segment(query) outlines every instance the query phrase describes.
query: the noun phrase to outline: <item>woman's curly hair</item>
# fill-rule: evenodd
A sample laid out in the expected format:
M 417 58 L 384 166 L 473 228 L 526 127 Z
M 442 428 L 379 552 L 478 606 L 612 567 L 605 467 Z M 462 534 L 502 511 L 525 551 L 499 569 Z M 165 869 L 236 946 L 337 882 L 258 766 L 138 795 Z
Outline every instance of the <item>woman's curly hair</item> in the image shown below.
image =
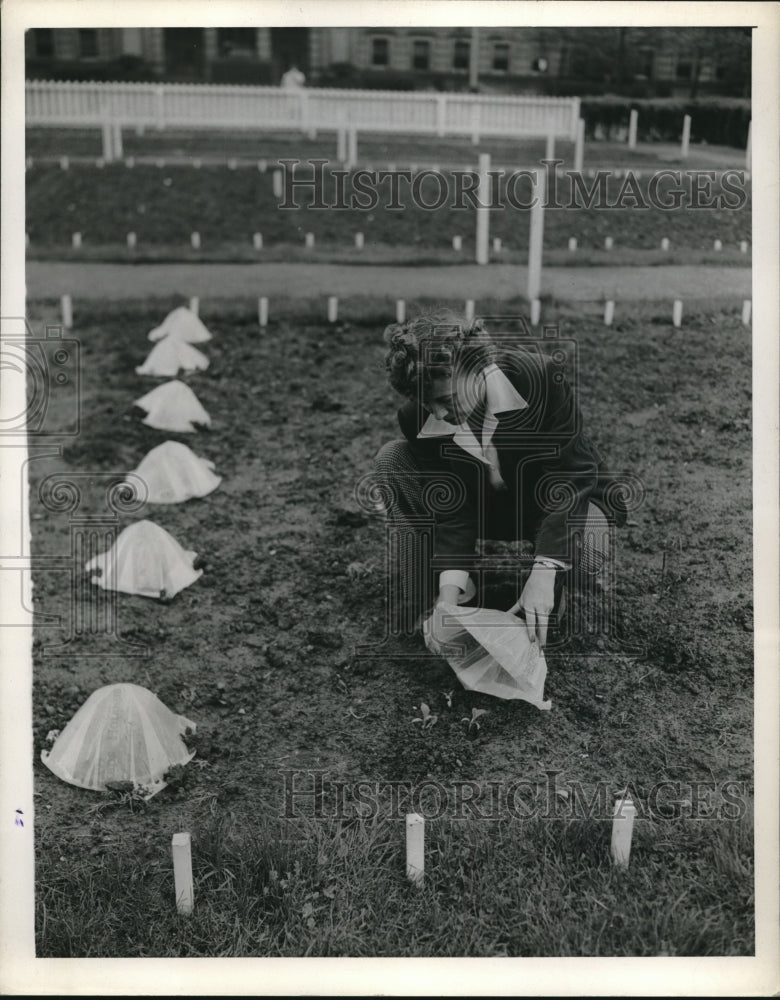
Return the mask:
M 391 386 L 406 398 L 425 398 L 433 380 L 452 376 L 454 372 L 483 367 L 492 360 L 495 348 L 481 320 L 470 320 L 450 310 L 444 309 L 422 315 L 403 323 L 392 323 L 384 330 L 384 340 L 388 347 L 385 364 Z

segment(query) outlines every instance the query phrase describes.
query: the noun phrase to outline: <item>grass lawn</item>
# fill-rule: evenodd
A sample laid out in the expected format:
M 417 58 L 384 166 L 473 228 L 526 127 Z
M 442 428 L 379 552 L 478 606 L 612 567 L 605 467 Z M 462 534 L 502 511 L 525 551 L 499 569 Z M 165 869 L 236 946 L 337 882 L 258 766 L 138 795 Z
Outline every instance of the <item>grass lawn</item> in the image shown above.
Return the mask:
M 416 205 L 408 182 L 399 181 L 397 208 L 390 208 L 389 181 L 379 187 L 377 207 L 313 208 L 311 189 L 300 189 L 294 194 L 298 208 L 281 209 L 273 192 L 272 175 L 250 165 L 232 171 L 224 165 L 167 165 L 106 166 L 78 163 L 63 171 L 57 164 L 36 162 L 26 173 L 28 254 L 32 259 L 203 260 L 361 260 L 366 263 L 432 262 L 454 264 L 474 261 L 475 211 L 468 199 L 459 196 L 453 175 L 445 171 L 442 185 L 429 176 L 421 183 L 420 194 L 431 209 Z M 738 196 L 725 191 L 725 206 L 704 209 L 691 207 L 691 179 L 682 182 L 686 195 L 678 208 L 658 208 L 648 196 L 648 178 L 646 173 L 637 183 L 644 209 L 626 194 L 620 207 L 567 207 L 572 201 L 570 181 L 562 179 L 556 204 L 545 212 L 545 260 L 547 264 L 608 264 L 613 266 L 669 263 L 750 264 L 750 254 L 741 252 L 739 243 L 751 241 L 751 201 L 748 184 L 744 206 L 737 208 Z M 526 178 L 520 180 L 507 200 L 505 177 L 490 213 L 490 237 L 502 239 L 502 250 L 492 252 L 493 260 L 522 261 L 527 258 L 530 212 L 517 206 L 530 203 L 532 191 Z M 625 180 L 611 176 L 608 187 L 608 203 L 614 206 Z M 323 204 L 336 205 L 339 195 L 326 172 Z M 315 248 L 306 250 L 303 239 L 308 231 L 315 236 Z M 192 250 L 190 240 L 193 231 L 200 233 L 201 249 Z M 71 249 L 73 232 L 82 234 L 82 249 Z M 365 249 L 355 250 L 355 233 L 364 233 Z M 262 233 L 263 249 L 253 250 L 253 233 Z M 127 249 L 127 233 L 136 233 L 136 247 Z M 451 249 L 454 235 L 462 238 L 461 251 Z M 659 187 L 663 198 L 674 185 L 667 181 Z M 671 251 L 659 250 L 663 237 L 670 239 Z M 577 239 L 577 252 L 568 252 L 569 239 Z M 613 238 L 613 250 L 604 250 L 607 236 Z M 349 185 L 342 201 L 351 206 Z M 714 240 L 721 240 L 722 250 L 714 251 Z M 717 197 L 722 191 L 716 184 L 711 195 Z
M 653 306 L 626 308 L 613 328 L 605 328 L 594 310 L 557 306 L 560 335 L 578 343 L 578 393 L 589 433 L 615 468 L 640 476 L 648 496 L 618 537 L 619 633 L 641 653 L 592 635 L 548 656 L 549 713 L 460 690 L 448 664 L 391 640 L 372 657 L 354 656 L 355 646 L 376 641 L 384 614 L 383 527 L 360 511 L 353 490 L 382 442 L 397 435 L 394 395 L 383 381 L 381 329 L 392 318 L 391 303 L 356 299 L 342 303 L 346 323 L 326 327 L 308 302 L 289 301 L 264 333 L 257 330 L 253 302 L 209 300 L 201 315 L 215 336 L 204 348 L 212 367 L 187 379 L 212 417 L 213 430 L 177 438 L 214 463 L 224 483 L 206 499 L 122 515 L 122 524 L 147 515 L 206 560 L 204 577 L 167 604 L 119 594 L 118 641 L 86 632 L 60 648 L 68 632 L 40 619 L 34 646 L 34 711 L 37 950 L 43 956 L 429 955 L 750 955 L 754 948 L 752 838 L 751 358 L 749 333 L 734 310 L 687 313 L 679 331 Z M 46 475 L 82 473 L 83 512 L 103 512 L 106 487 L 168 436 L 144 426 L 131 403 L 156 383 L 134 374 L 150 347 L 145 335 L 177 301 L 84 302 L 73 334 L 81 344 L 83 427 L 59 457 L 38 457 L 30 465 L 33 550 L 37 558 L 69 553 L 69 515 L 43 510 L 37 491 Z M 94 688 L 121 681 L 140 683 L 197 724 L 196 759 L 148 804 L 131 796 L 90 793 L 58 781 L 38 760 L 49 730 L 62 728 Z M 501 814 L 495 821 L 446 817 L 428 823 L 426 885 L 418 892 L 404 878 L 404 825 L 383 810 L 372 820 L 303 817 L 284 823 L 284 771 L 299 772 L 298 788 L 315 768 L 331 781 L 472 782 L 481 803 L 494 783 L 524 780 L 554 789 L 549 817 Z M 673 818 L 639 815 L 628 872 L 609 864 L 609 821 L 573 812 L 568 787 L 631 789 L 643 810 L 658 782 L 734 781 L 745 807 L 705 820 L 684 803 Z M 197 910 L 188 920 L 174 914 L 170 835 L 192 831 Z M 67 573 L 35 572 L 36 613 L 70 618 Z M 97 614 L 100 595 L 88 587 L 75 592 L 75 611 Z M 33 324 L 57 321 L 58 304 L 31 303 Z M 414 723 L 423 701 L 439 719 L 430 729 Z M 484 303 L 484 313 L 510 313 L 513 304 Z M 484 708 L 479 732 L 460 721 Z

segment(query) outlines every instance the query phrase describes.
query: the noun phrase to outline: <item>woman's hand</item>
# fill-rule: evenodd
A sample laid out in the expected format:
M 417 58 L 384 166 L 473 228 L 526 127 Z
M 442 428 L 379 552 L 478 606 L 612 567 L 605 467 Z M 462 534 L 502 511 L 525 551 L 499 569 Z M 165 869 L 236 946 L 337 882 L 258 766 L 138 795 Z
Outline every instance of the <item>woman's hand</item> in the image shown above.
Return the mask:
M 460 626 L 453 624 L 444 626 L 444 620 L 447 615 L 442 605 L 456 605 L 461 592 L 457 586 L 444 584 L 441 588 L 428 625 L 430 637 L 434 642 L 440 655 L 445 655 L 448 644 L 461 630 Z
M 513 614 L 522 609 L 528 630 L 529 638 L 532 643 L 538 638 L 540 651 L 546 643 L 549 618 L 554 606 L 555 568 L 535 564 L 519 599 L 508 612 Z

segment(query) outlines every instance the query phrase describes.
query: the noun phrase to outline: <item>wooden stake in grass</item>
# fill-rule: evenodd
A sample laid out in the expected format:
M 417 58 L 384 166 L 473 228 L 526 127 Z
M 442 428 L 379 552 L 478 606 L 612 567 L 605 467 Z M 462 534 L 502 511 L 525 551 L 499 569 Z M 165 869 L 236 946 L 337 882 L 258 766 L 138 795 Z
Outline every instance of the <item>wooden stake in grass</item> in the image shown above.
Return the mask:
M 571 237 L 568 242 L 568 248 L 570 252 L 576 252 L 578 244 L 577 243 L 577 238 Z
M 604 324 L 608 326 L 612 325 L 614 316 L 615 304 L 613 300 L 608 300 L 605 302 L 604 319 Z
M 191 233 L 191 245 L 193 249 L 200 249 L 201 245 L 201 240 L 199 232 L 196 231 Z
M 413 813 L 406 815 L 406 870 L 407 878 L 416 886 L 421 887 L 424 883 L 424 868 L 425 824 L 424 817 L 419 814 Z
M 66 155 L 60 158 L 60 168 L 63 170 L 69 170 L 69 159 Z
M 628 145 L 630 149 L 635 149 L 637 140 L 638 110 L 632 109 L 630 112 L 629 128 L 628 135 Z
M 540 297 L 544 222 L 544 204 L 546 197 L 546 179 L 544 171 L 537 169 L 535 180 L 535 196 L 531 209 L 529 244 L 528 280 L 527 297 L 530 302 Z
M 356 232 L 354 238 L 354 242 L 355 248 L 360 250 L 364 248 L 364 234 L 361 232 Z
M 160 169 L 164 169 L 166 165 L 166 162 L 164 158 L 158 158 L 156 161 L 156 166 Z
M 70 294 L 65 294 L 61 296 L 61 310 L 63 327 L 67 329 L 71 329 L 73 325 L 73 319 L 72 300 Z
M 259 159 L 257 165 L 258 172 L 265 173 L 267 169 L 267 161 L 264 159 Z
M 717 239 L 715 241 L 714 239 L 713 247 L 714 251 L 721 251 L 723 246 L 721 240 Z
M 489 261 L 488 243 L 489 239 L 489 214 L 490 194 L 490 154 L 480 154 L 478 161 L 478 181 L 476 219 L 476 262 L 480 265 L 487 265 Z
M 260 297 L 258 300 L 258 319 L 260 328 L 264 328 L 268 325 L 269 307 L 269 301 L 267 297 Z
M 627 868 L 629 864 L 634 820 L 636 816 L 636 808 L 630 798 L 618 799 L 615 804 L 611 842 L 611 856 L 616 867 Z
M 191 844 L 191 835 L 185 831 L 172 836 L 172 850 L 174 873 L 175 894 L 177 910 L 181 915 L 190 915 L 194 908 L 194 891 L 192 871 Z
M 273 193 L 275 197 L 280 198 L 282 197 L 283 189 L 283 181 L 282 172 L 279 170 L 273 170 Z
M 400 324 L 405 322 L 406 314 L 406 304 L 404 299 L 398 299 L 396 302 L 396 322 Z
M 235 158 L 230 158 L 227 163 L 228 169 L 233 170 L 237 170 L 237 162 Z
M 609 250 L 613 249 L 614 243 L 613 238 L 610 236 L 605 237 L 604 246 L 605 250 Z
M 465 317 L 468 321 L 473 321 L 475 314 L 475 301 L 471 299 L 467 299 L 465 302 L 465 307 L 464 311 Z
M 575 172 L 582 173 L 584 153 L 585 120 L 579 117 L 577 125 L 574 156 L 574 168 Z
M 531 301 L 531 325 L 538 325 L 540 321 L 541 309 L 541 302 L 539 298 L 536 298 Z
M 200 169 L 202 165 L 202 160 L 198 158 L 194 158 L 192 164 L 194 169 Z
M 502 241 L 500 237 L 494 237 L 492 243 L 494 253 L 500 253 L 502 250 Z
M 137 241 L 136 232 L 127 232 L 127 244 L 128 248 L 133 249 L 136 247 Z
M 549 133 L 546 138 L 545 156 L 545 160 L 553 160 L 555 157 L 555 137 L 554 133 Z
M 314 248 L 315 244 L 315 238 L 313 233 L 307 232 L 305 235 L 305 246 L 308 250 Z
M 675 300 L 673 306 L 673 324 L 675 328 L 679 328 L 681 326 L 683 309 L 683 305 L 682 300 Z
M 745 239 L 740 242 L 740 252 L 743 253 L 747 253 L 748 251 L 748 243 Z
M 669 250 L 670 246 L 670 242 L 668 238 L 664 237 L 661 241 L 661 250 L 665 252 Z
M 337 322 L 338 316 L 338 297 L 334 296 L 328 297 L 327 314 L 328 322 L 333 323 Z
M 749 325 L 751 317 L 751 300 L 744 300 L 742 308 L 742 321 L 743 325 Z
M 259 250 L 263 248 L 263 238 L 261 233 L 253 233 L 253 246 L 255 250 Z
M 453 250 L 458 251 L 462 251 L 462 237 L 459 235 L 454 235 L 452 238 L 452 246 Z
M 190 310 L 195 316 L 199 316 L 199 297 L 195 296 L 190 298 L 189 305 Z
M 80 232 L 74 232 L 72 235 L 72 245 L 74 249 L 79 249 L 82 245 L 82 237 Z
M 689 151 L 691 124 L 691 115 L 685 115 L 683 119 L 683 125 L 680 155 L 682 159 L 686 159 L 688 155 Z
M 347 133 L 347 145 L 345 166 L 349 169 L 355 169 L 357 165 L 358 153 L 358 137 L 356 128 L 350 128 Z

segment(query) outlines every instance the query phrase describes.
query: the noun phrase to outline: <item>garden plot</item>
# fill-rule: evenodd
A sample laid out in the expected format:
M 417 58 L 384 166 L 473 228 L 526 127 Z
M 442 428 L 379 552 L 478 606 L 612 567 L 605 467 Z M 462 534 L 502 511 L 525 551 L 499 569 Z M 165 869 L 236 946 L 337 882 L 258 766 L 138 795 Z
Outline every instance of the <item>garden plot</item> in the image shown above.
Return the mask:
M 223 481 L 207 496 L 178 504 L 148 505 L 120 517 L 120 527 L 147 517 L 200 553 L 204 574 L 168 603 L 118 594 L 118 642 L 87 634 L 71 639 L 45 615 L 71 615 L 67 574 L 41 569 L 35 575 L 34 717 L 38 939 L 40 956 L 269 955 L 747 955 L 753 951 L 751 786 L 752 648 L 750 446 L 750 341 L 738 311 L 687 314 L 680 330 L 654 307 L 624 309 L 611 329 L 598 317 L 558 308 L 561 336 L 577 338 L 581 360 L 580 399 L 590 432 L 616 470 L 631 471 L 645 483 L 647 499 L 618 537 L 619 630 L 643 655 L 582 638 L 571 650 L 548 654 L 549 713 L 461 690 L 448 664 L 406 644 L 390 642 L 373 657 L 355 657 L 355 647 L 377 641 L 384 612 L 383 529 L 356 504 L 354 489 L 381 443 L 397 434 L 394 396 L 383 382 L 381 329 L 393 316 L 377 303 L 348 299 L 340 323 L 328 325 L 307 303 L 291 302 L 260 332 L 253 302 L 207 302 L 200 313 L 210 332 L 208 371 L 183 376 L 211 416 L 211 428 L 180 436 L 181 442 L 215 464 Z M 69 552 L 69 516 L 42 508 L 37 489 L 48 474 L 91 473 L 83 488 L 85 511 L 101 513 L 107 479 L 123 480 L 153 448 L 176 436 L 146 426 L 132 404 L 151 383 L 134 371 L 149 351 L 148 333 L 179 300 L 82 304 L 74 331 L 82 351 L 82 432 L 59 456 L 31 463 L 32 550 L 37 559 Z M 37 759 L 49 732 L 61 728 L 97 686 L 122 682 L 139 683 L 197 725 L 196 756 L 152 801 L 85 791 L 61 783 Z M 482 802 L 491 781 L 541 781 L 563 811 L 557 820 L 502 818 L 495 822 L 441 819 L 428 824 L 426 885 L 418 891 L 404 879 L 404 824 L 381 815 L 370 821 L 306 816 L 283 826 L 285 770 L 304 788 L 312 768 L 333 781 L 472 781 Z M 737 819 L 700 822 L 689 818 L 638 820 L 628 873 L 609 868 L 609 823 L 567 816 L 567 782 L 633 789 L 640 804 L 661 781 L 735 781 L 746 806 Z M 174 912 L 170 836 L 182 829 L 193 832 L 196 913 L 183 922 Z M 31 311 L 34 324 L 56 320 L 56 304 L 39 303 Z M 86 587 L 76 597 L 84 613 L 99 602 L 101 590 Z M 485 313 L 508 312 L 508 304 L 485 303 Z

